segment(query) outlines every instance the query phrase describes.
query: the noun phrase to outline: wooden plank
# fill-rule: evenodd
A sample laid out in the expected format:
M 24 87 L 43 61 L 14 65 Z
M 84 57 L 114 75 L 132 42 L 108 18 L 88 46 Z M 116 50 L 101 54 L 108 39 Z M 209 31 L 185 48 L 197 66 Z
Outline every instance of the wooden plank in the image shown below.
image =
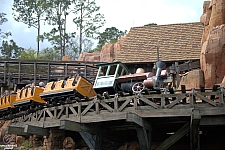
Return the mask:
M 105 108 L 110 112 L 113 112 L 114 111 L 113 108 L 112 108 L 107 104 L 103 101 L 105 100 L 101 100 L 99 104 L 103 106 Z
M 156 148 L 156 150 L 163 150 L 167 149 L 175 143 L 184 136 L 190 131 L 190 125 L 191 124 L 187 123 L 176 132 L 164 141 L 161 145 Z
M 143 127 L 143 128 L 148 130 L 149 131 L 153 130 L 151 128 L 150 122 L 149 124 L 146 120 L 134 113 L 129 112 L 128 114 L 127 112 L 126 119 L 127 122 L 131 122 L 136 124 L 141 127 Z
M 221 125 L 225 125 L 225 115 L 220 115 L 218 116 L 202 116 L 200 122 L 200 127 L 201 125 L 206 126 Z
M 84 110 L 84 111 L 80 114 L 84 116 L 88 111 L 94 104 L 95 103 L 91 102 L 89 104 Z
M 115 94 L 114 99 L 114 112 L 117 112 L 118 110 L 118 94 L 119 93 Z
M 45 111 L 49 116 L 50 117 L 53 119 L 54 117 L 52 113 L 50 112 L 48 108 L 46 109 L 45 110 Z
M 171 108 L 176 105 L 176 104 L 180 102 L 181 99 L 184 103 L 184 101 L 183 100 L 187 97 L 184 95 L 181 97 L 176 97 L 178 98 L 170 103 L 171 104 L 166 105 L 166 108 Z M 186 102 L 185 101 L 185 103 L 186 103 Z
M 141 95 L 139 98 L 141 98 L 139 99 L 151 106 L 156 109 L 160 108 L 160 106 L 152 102 L 146 98 Z
M 78 114 L 74 108 L 70 106 L 69 108 L 72 112 L 74 115 L 75 116 L 79 115 Z
M 193 113 L 191 116 L 190 132 L 190 142 L 191 150 L 199 150 L 200 148 L 199 133 L 199 127 L 201 118 L 200 111 L 195 109 L 194 108 Z
M 39 135 L 44 136 L 48 136 L 49 134 L 49 129 L 35 126 L 29 125 L 25 125 L 24 131 L 25 133 Z
M 78 123 L 70 120 L 62 120 L 60 121 L 60 125 L 59 129 L 67 130 L 71 131 L 80 132 L 88 132 L 94 134 L 103 133 L 104 131 L 104 129 L 97 126 L 95 126 L 89 123 L 88 125 L 87 123 L 85 124 Z
M 217 106 L 217 104 L 211 100 L 205 97 L 198 93 L 195 93 L 195 96 L 199 97 L 199 98 L 208 103 L 214 106 Z
M 65 108 L 66 107 L 62 106 L 60 111 L 57 116 L 57 118 L 58 120 L 61 116 Z
M 8 126 L 6 130 L 6 134 L 11 134 L 22 135 L 26 135 L 28 134 L 24 132 L 24 127 L 13 126 L 9 125 L 11 126 Z
M 131 100 L 132 99 L 127 98 L 125 102 L 119 107 L 118 111 L 122 111 L 127 105 Z

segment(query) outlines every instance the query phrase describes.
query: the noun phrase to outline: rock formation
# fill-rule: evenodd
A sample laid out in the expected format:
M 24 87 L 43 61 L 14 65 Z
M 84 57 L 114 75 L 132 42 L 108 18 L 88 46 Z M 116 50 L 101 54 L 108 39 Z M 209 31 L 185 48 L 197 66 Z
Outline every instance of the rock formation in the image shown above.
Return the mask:
M 179 86 L 180 85 L 178 89 L 181 89 L 181 85 L 185 85 L 186 89 L 197 88 L 201 87 L 200 86 L 200 85 L 204 85 L 204 82 L 203 71 L 199 69 L 197 69 L 195 70 L 189 71 L 187 74 L 182 77 L 181 78 L 180 82 Z
M 200 59 L 201 67 L 204 73 L 205 82 L 205 86 L 206 88 L 210 88 L 215 84 L 220 84 L 224 77 L 225 73 L 225 64 L 224 66 L 225 60 L 225 25 L 224 27 L 225 21 L 225 0 L 213 0 L 210 2 L 208 1 L 204 3 L 203 9 L 204 8 L 203 14 L 201 17 L 201 21 L 204 25 L 205 26 L 202 38 L 202 47 Z
M 80 54 L 79 58 L 78 56 L 78 61 L 82 61 L 97 62 L 113 62 L 116 56 L 118 50 L 119 52 L 122 48 L 122 46 L 126 38 L 126 35 L 125 35 L 121 37 L 120 38 L 116 43 L 112 44 L 113 43 L 106 43 L 102 48 L 101 52 L 88 53 L 84 53 Z

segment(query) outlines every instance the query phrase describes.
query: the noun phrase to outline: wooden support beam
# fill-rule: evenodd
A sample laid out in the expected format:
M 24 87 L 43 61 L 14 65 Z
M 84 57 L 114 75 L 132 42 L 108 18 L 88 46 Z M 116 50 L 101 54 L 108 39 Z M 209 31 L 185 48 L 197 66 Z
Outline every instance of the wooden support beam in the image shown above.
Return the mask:
M 6 130 L 6 134 L 11 134 L 22 135 L 26 135 L 28 134 L 24 132 L 24 127 L 12 126 L 8 126 Z
M 99 135 L 94 135 L 87 132 L 79 132 L 82 137 L 90 149 L 91 150 L 100 150 L 101 146 L 101 136 Z
M 141 150 L 150 150 L 151 146 L 151 131 L 152 129 L 150 124 L 145 120 L 136 114 L 132 113 L 127 113 L 126 120 L 128 122 L 132 122 L 136 124 L 137 125 L 136 129 L 137 135 L 139 142 Z
M 190 131 L 190 126 L 189 122 L 187 123 L 176 132 L 164 141 L 160 146 L 155 149 L 157 150 L 163 150 L 167 149 L 175 143 L 184 136 Z
M 190 141 L 191 149 L 194 150 L 198 150 L 200 149 L 199 134 L 199 126 L 201 118 L 200 112 L 199 110 L 195 110 L 194 108 L 193 113 L 191 116 L 190 134 Z
M 128 114 L 127 112 L 126 119 L 127 122 L 131 122 L 135 123 L 139 126 L 144 128 L 149 131 L 153 130 L 151 129 L 151 125 L 145 120 L 136 114 L 134 113 L 129 112 Z
M 139 141 L 140 149 L 143 150 L 150 150 L 151 146 L 151 133 L 152 132 L 148 131 L 142 127 L 138 127 L 136 128 L 137 136 Z
M 224 115 L 220 115 L 218 116 L 202 116 L 200 121 L 200 125 L 225 125 L 225 116 Z
M 67 120 L 61 120 L 60 123 L 60 127 L 59 129 L 67 130 L 71 131 L 80 132 L 88 132 L 94 134 L 98 134 L 104 132 L 104 129 L 102 129 L 96 126 L 89 124 L 82 124 L 75 122 Z
M 44 136 L 48 136 L 49 134 L 49 129 L 35 126 L 29 125 L 25 125 L 24 132 L 28 134 L 32 134 Z

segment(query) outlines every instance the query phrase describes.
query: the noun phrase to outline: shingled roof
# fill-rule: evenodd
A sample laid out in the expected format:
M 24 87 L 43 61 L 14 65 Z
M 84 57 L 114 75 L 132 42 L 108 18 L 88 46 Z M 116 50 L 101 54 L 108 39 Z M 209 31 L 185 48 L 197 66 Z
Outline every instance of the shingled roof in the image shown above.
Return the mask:
M 199 21 L 194 23 L 185 23 L 177 24 L 161 25 L 151 26 L 135 27 L 131 28 L 122 47 L 121 51 L 117 51 L 116 60 L 123 62 L 153 62 L 157 61 L 157 44 L 159 48 L 159 54 L 160 60 L 165 61 L 172 61 L 187 60 L 200 59 L 201 45 L 201 40 L 203 29 L 203 25 Z

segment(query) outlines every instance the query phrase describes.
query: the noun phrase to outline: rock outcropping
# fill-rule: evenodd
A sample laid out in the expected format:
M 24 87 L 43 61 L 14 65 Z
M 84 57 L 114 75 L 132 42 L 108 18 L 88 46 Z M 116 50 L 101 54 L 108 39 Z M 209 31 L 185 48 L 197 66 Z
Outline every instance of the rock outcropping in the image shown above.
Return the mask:
M 80 54 L 79 58 L 78 56 L 78 61 L 82 61 L 95 62 L 113 62 L 115 59 L 117 52 L 121 50 L 124 42 L 126 38 L 126 35 L 125 35 L 121 37 L 120 38 L 117 42 L 112 44 L 113 43 L 106 43 L 102 48 L 101 52 L 88 53 L 84 53 Z
M 200 59 L 201 65 L 201 69 L 203 70 L 204 74 L 205 82 L 205 86 L 206 88 L 210 88 L 215 84 L 220 84 L 222 81 L 224 77 L 225 73 L 225 64 L 224 66 L 225 60 L 225 11 L 225 0 L 212 0 L 211 2 L 207 1 L 208 2 L 205 2 L 203 7 L 204 9 L 203 14 L 201 17 L 201 21 L 204 25 L 205 26 L 202 38 L 202 47 Z

